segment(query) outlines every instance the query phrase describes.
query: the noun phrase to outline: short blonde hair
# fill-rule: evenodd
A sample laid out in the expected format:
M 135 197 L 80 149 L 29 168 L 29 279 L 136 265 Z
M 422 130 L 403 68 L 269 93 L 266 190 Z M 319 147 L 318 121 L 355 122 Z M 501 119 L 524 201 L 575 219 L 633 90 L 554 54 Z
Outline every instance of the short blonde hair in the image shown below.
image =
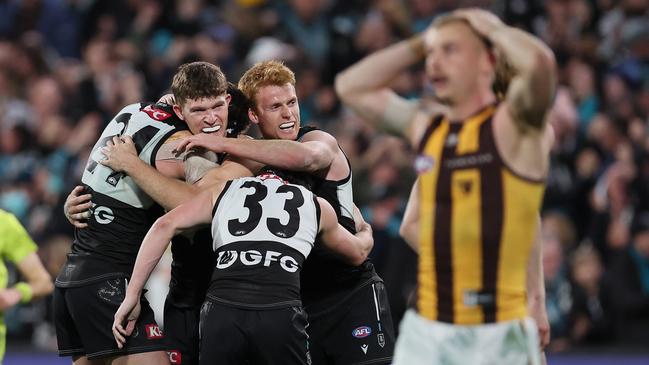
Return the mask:
M 503 100 L 507 93 L 510 82 L 516 74 L 514 69 L 503 54 L 493 47 L 493 45 L 491 41 L 477 32 L 465 18 L 452 14 L 438 16 L 432 23 L 430 27 L 438 29 L 446 25 L 453 23 L 463 23 L 469 27 L 482 42 L 488 50 L 488 51 L 493 53 L 496 63 L 494 66 L 495 71 L 494 80 L 492 86 L 492 90 L 498 99 L 499 100 Z
M 296 81 L 294 72 L 287 67 L 281 61 L 271 60 L 257 63 L 243 74 L 239 81 L 238 87 L 250 102 L 252 106 L 256 105 L 255 97 L 260 87 L 267 86 L 282 86 L 288 83 L 295 85 Z

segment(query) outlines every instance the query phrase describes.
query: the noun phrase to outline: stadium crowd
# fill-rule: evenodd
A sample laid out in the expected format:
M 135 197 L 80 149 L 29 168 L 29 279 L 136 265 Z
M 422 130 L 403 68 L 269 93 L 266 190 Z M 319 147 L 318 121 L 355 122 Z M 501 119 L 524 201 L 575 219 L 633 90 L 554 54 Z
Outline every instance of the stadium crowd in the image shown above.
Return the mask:
M 39 253 L 51 275 L 55 278 L 69 248 L 73 229 L 61 212 L 66 195 L 78 183 L 90 149 L 108 120 L 125 105 L 144 100 L 156 100 L 164 94 L 178 65 L 198 59 L 220 65 L 230 81 L 236 81 L 247 68 L 264 59 L 281 59 L 295 70 L 303 124 L 314 124 L 335 135 L 352 163 L 356 201 L 374 230 L 375 245 L 372 258 L 388 289 L 395 324 L 401 318 L 416 280 L 416 256 L 399 237 L 399 225 L 415 173 L 413 167 L 414 154 L 405 141 L 380 134 L 341 105 L 332 86 L 335 74 L 364 56 L 425 29 L 436 16 L 462 6 L 488 6 L 508 24 L 519 26 L 543 39 L 554 50 L 559 68 L 559 88 L 549 118 L 556 135 L 542 216 L 546 303 L 553 336 L 549 351 L 561 351 L 577 346 L 646 344 L 649 327 L 649 0 L 556 0 L 534 1 L 367 0 L 349 1 L 319 0 L 114 0 L 0 0 L 0 207 L 16 215 L 40 246 Z M 37 346 L 54 350 L 56 344 L 47 301 L 16 309 L 16 316 L 6 316 L 10 335 L 32 338 Z M 430 85 L 421 84 L 421 66 L 403 74 L 393 86 L 402 95 L 414 98 L 430 96 Z

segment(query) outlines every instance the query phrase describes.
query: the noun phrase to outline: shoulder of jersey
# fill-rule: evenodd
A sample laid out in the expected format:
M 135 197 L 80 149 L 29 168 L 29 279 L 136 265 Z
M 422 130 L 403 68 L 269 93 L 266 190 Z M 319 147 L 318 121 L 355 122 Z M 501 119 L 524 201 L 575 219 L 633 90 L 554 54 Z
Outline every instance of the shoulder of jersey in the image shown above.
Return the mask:
M 297 141 L 298 139 L 298 141 L 302 139 L 306 133 L 316 130 L 321 130 L 317 127 L 312 125 L 308 125 L 304 126 L 301 126 L 298 132 Z
M 128 106 L 127 108 L 131 109 L 134 113 L 139 112 L 146 114 L 152 122 L 159 122 L 174 126 L 178 129 L 187 129 L 186 123 L 177 117 L 171 105 L 160 102 L 156 103 L 148 102 L 142 102 Z

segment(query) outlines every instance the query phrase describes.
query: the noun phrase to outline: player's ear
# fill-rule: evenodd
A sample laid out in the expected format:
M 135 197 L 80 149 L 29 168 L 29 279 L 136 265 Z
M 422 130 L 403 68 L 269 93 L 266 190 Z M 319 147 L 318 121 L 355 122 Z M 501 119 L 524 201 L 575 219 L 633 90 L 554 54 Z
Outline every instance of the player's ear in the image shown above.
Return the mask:
M 248 110 L 248 116 L 251 122 L 252 122 L 258 125 L 259 121 L 257 114 L 252 110 L 254 109 L 250 108 Z
M 184 121 L 185 119 L 183 115 L 182 114 L 182 109 L 179 105 L 175 104 L 171 107 L 178 118 Z

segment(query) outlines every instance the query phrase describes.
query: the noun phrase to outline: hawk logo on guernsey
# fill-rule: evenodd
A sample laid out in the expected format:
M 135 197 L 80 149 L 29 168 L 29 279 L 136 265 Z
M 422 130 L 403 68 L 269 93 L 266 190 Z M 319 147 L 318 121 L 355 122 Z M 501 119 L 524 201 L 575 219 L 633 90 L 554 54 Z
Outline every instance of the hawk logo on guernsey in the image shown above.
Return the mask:
M 159 339 L 163 338 L 163 334 L 157 324 L 147 324 L 146 326 L 145 324 L 146 335 L 147 339 Z
M 363 338 L 368 337 L 371 333 L 372 331 L 370 327 L 366 326 L 356 327 L 352 332 L 352 336 L 356 338 Z
M 146 107 L 141 110 L 146 113 L 153 119 L 159 121 L 163 121 L 171 117 L 171 113 L 169 113 L 161 109 L 154 108 L 152 105 L 147 105 Z

